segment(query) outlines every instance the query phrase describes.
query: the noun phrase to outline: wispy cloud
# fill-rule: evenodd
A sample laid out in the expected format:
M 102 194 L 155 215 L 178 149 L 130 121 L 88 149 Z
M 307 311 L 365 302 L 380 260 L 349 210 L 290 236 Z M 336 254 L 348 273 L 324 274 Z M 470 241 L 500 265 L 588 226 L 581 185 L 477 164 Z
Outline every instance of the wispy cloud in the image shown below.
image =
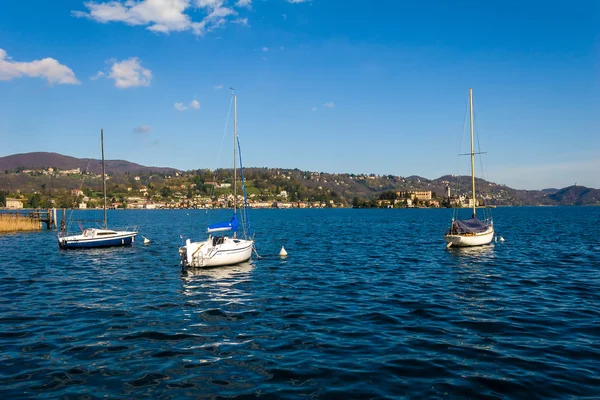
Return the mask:
M 332 102 L 328 102 L 324 104 L 323 104 L 322 108 L 326 109 L 324 108 L 330 109 L 335 108 L 336 104 Z M 314 107 L 314 105 L 311 109 L 312 112 L 315 112 L 319 110 L 321 108 L 317 107 Z
M 289 3 L 291 3 L 295 4 L 309 2 L 309 0 L 285 0 Z
M 106 75 L 105 74 L 103 71 L 98 71 L 96 74 L 91 77 L 90 76 L 90 80 L 94 80 L 94 81 Z
M 223 89 L 223 84 L 217 84 L 219 85 L 215 85 L 214 88 L 214 89 L 218 90 Z
M 152 74 L 151 70 L 144 68 L 137 57 L 133 57 L 120 62 L 116 61 L 113 63 L 107 76 L 109 78 L 115 80 L 115 87 L 122 89 L 134 87 L 145 87 L 149 86 L 152 79 Z
M 281 15 L 283 19 L 283 20 L 287 20 L 287 14 L 284 13 L 282 14 Z
M 177 110 L 180 111 L 184 111 L 190 109 L 200 109 L 201 105 L 198 101 L 194 99 L 188 104 L 187 105 L 183 102 L 178 102 L 174 103 L 173 107 Z
M 248 19 L 249 18 L 238 18 L 236 19 L 231 21 L 232 23 L 241 25 L 245 26 L 249 26 Z
M 74 17 L 85 18 L 101 23 L 120 22 L 132 26 L 144 26 L 149 30 L 156 33 L 164 33 L 190 31 L 199 36 L 211 31 L 216 28 L 223 25 L 228 21 L 228 17 L 237 16 L 238 12 L 231 8 L 224 6 L 225 0 L 145 0 L 138 1 L 129 0 L 113 0 L 106 2 L 88 1 L 83 4 L 87 11 L 75 10 L 71 12 Z M 204 10 L 205 16 L 199 21 L 194 21 L 186 12 L 194 8 Z M 235 6 L 249 8 L 252 0 L 238 0 Z
M 178 102 L 174 103 L 174 108 L 179 111 L 183 111 L 187 110 L 188 107 L 183 104 L 185 103 L 181 102 Z
M 269 48 L 265 46 L 265 48 L 264 46 L 261 50 L 264 52 L 268 52 L 269 50 Z
M 151 131 L 151 127 L 148 125 L 140 125 L 142 126 L 135 127 L 133 130 L 133 132 L 138 133 L 148 133 Z
M 235 5 L 237 6 L 235 7 L 243 7 L 250 8 L 252 0 L 238 0 Z
M 0 80 L 10 80 L 24 76 L 31 77 L 40 77 L 46 79 L 49 84 L 79 84 L 80 82 L 75 76 L 74 72 L 65 65 L 59 63 L 56 59 L 50 58 L 46 58 L 29 62 L 21 62 L 13 61 L 7 54 L 5 50 L 0 49 Z

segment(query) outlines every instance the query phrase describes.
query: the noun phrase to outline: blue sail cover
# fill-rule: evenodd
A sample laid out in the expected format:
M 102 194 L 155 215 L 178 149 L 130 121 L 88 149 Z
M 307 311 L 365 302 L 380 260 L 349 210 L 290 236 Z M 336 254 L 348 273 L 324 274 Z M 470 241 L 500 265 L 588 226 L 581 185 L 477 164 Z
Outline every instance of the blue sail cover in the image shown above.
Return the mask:
M 207 230 L 208 233 L 224 231 L 237 231 L 239 224 L 235 213 L 233 215 L 232 219 L 228 222 L 221 222 L 214 224 L 210 225 Z
M 452 228 L 452 232 L 460 234 L 471 233 L 478 233 L 483 232 L 487 230 L 489 225 L 483 222 L 477 218 L 475 217 L 469 219 L 463 220 L 457 220 L 453 222 Z

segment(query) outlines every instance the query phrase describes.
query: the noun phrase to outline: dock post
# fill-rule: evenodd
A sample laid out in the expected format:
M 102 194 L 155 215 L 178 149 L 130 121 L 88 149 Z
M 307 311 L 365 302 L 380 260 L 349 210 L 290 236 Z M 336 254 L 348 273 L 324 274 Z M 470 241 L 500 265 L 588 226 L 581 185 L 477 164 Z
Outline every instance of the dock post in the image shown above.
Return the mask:
M 61 226 L 61 231 L 64 232 L 66 228 L 66 210 L 64 207 L 62 211 Z
M 57 221 L 56 223 L 57 217 L 56 209 L 55 206 L 52 210 L 53 218 L 52 217 L 53 225 L 53 229 L 56 229 L 57 227 Z

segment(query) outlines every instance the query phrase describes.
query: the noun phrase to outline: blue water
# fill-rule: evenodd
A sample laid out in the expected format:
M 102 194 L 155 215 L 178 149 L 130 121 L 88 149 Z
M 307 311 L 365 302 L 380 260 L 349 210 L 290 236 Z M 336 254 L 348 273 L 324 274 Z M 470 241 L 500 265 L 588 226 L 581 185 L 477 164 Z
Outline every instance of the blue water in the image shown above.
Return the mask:
M 530 207 L 494 209 L 496 232 L 507 240 L 485 248 L 446 250 L 442 235 L 453 213 L 449 210 L 258 210 L 250 212 L 259 255 L 251 264 L 181 273 L 177 250 L 183 237 L 199 235 L 206 220 L 204 211 L 110 211 L 110 225 L 140 225 L 140 232 L 152 242 L 143 246 L 140 235 L 134 247 L 93 250 L 59 250 L 54 231 L 0 236 L 0 398 L 256 398 L 468 398 L 599 398 L 600 386 L 600 207 Z M 282 244 L 290 252 L 286 260 L 276 257 Z

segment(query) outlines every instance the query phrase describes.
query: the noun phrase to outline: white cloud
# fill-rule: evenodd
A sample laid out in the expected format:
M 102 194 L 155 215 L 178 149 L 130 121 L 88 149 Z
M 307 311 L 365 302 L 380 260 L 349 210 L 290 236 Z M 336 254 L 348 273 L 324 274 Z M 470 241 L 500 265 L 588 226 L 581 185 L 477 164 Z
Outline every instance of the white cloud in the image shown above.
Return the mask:
M 323 105 L 324 108 L 335 108 L 335 104 L 332 102 L 328 102 Z
M 295 4 L 308 2 L 310 0 L 287 0 L 288 3 L 292 3 Z
M 230 8 L 224 7 L 217 7 L 212 10 L 206 18 L 206 20 L 217 20 L 224 17 L 231 15 L 237 15 L 237 12 Z
M 183 111 L 187 110 L 187 106 L 185 106 L 183 102 L 177 102 L 175 103 L 174 104 L 174 108 L 179 111 Z
M 236 6 L 239 7 L 245 7 L 250 8 L 252 0 L 239 0 L 236 2 Z
M 113 0 L 106 2 L 89 1 L 84 4 L 88 11 L 72 11 L 73 16 L 81 18 L 87 18 L 101 23 L 120 22 L 133 26 L 145 26 L 148 30 L 158 33 L 164 33 L 190 31 L 197 35 L 202 35 L 226 23 L 226 17 L 238 15 L 236 11 L 231 8 L 223 6 L 225 0 L 176 0 Z M 200 21 L 194 21 L 185 11 L 195 7 L 203 10 L 208 14 Z M 240 0 L 235 5 L 249 7 L 251 0 Z
M 75 76 L 74 72 L 65 65 L 61 64 L 56 60 L 52 58 L 46 58 L 29 62 L 17 62 L 8 57 L 5 50 L 0 49 L 0 80 L 9 80 L 24 76 L 45 78 L 51 84 L 79 84 L 80 82 Z
M 200 109 L 200 104 L 197 100 L 193 100 L 187 105 L 185 105 L 184 102 L 178 102 L 174 103 L 174 108 L 179 111 L 184 111 L 190 109 Z
M 107 77 L 115 80 L 115 86 L 122 89 L 126 88 L 142 86 L 149 86 L 152 78 L 152 72 L 148 69 L 142 67 L 138 58 L 136 56 L 120 62 L 115 61 L 113 64 Z
M 283 13 L 285 14 L 281 14 L 281 15 L 283 19 L 283 20 L 287 20 L 287 14 Z
M 264 52 L 268 52 L 269 50 L 269 48 L 265 46 L 265 48 L 264 46 L 261 50 Z
M 312 109 L 312 112 L 316 112 L 318 109 L 318 107 L 312 107 L 311 111 Z
M 238 18 L 232 21 L 231 22 L 235 24 L 239 24 L 245 26 L 249 26 L 248 19 L 249 18 Z
M 147 125 L 142 125 L 133 129 L 134 132 L 139 133 L 148 133 L 151 131 L 151 127 Z
M 197 7 L 204 8 L 216 8 L 222 6 L 224 2 L 224 0 L 195 0 L 195 3 Z
M 220 85 L 216 85 L 215 84 L 214 89 L 219 90 L 223 88 L 223 84 L 218 84 Z

